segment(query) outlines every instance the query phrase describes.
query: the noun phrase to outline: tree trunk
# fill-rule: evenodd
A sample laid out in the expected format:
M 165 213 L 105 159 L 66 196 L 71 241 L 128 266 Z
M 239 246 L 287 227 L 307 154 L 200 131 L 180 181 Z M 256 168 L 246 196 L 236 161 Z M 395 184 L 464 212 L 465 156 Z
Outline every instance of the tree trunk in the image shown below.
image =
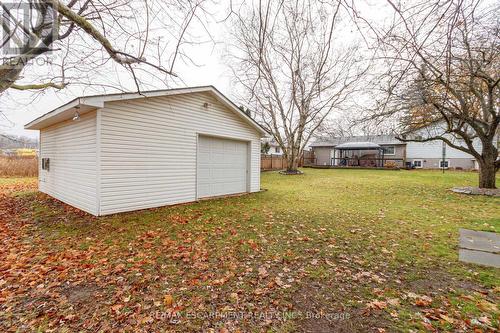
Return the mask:
M 299 155 L 297 149 L 293 148 L 292 147 L 290 155 L 289 153 L 287 157 L 287 168 L 286 172 L 291 174 L 298 173 L 299 173 L 298 169 L 299 163 Z
M 496 174 L 495 159 L 488 159 L 483 161 L 479 161 L 479 188 L 487 188 L 492 189 L 496 188 Z

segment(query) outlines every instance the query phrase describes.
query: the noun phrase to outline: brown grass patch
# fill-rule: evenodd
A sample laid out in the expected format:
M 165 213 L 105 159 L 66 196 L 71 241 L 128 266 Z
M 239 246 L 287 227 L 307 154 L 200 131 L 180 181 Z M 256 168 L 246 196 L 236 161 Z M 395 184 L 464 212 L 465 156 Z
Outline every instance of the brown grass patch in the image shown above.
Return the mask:
M 31 156 L 21 156 L 17 157 L 0 157 L 0 177 L 10 177 L 14 176 L 23 177 L 33 177 L 38 175 L 38 158 Z

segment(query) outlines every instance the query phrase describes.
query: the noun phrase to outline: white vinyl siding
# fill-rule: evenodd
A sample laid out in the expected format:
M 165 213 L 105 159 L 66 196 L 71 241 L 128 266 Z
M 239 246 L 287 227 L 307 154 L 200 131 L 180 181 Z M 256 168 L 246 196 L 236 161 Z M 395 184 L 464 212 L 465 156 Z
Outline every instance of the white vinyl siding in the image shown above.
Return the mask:
M 79 121 L 68 120 L 40 130 L 40 158 L 50 158 L 50 170 L 41 170 L 41 161 L 39 167 L 39 190 L 73 206 L 96 215 L 98 211 L 97 207 L 96 138 L 96 112 L 91 112 L 81 116 Z
M 442 152 L 443 142 L 439 140 L 423 142 L 407 142 L 406 151 L 406 157 L 409 159 L 442 159 Z M 457 158 L 470 159 L 474 158 L 472 155 L 446 145 L 446 158 Z M 479 139 L 473 139 L 473 145 L 478 152 L 481 152 L 482 146 Z M 465 142 L 455 139 L 451 136 L 446 136 L 457 145 L 466 147 Z M 422 130 L 416 134 L 424 138 L 429 136 L 429 132 L 433 133 L 432 130 Z
M 422 158 L 442 158 L 442 141 L 431 141 L 429 142 L 407 142 L 407 159 Z M 471 159 L 474 157 L 469 154 L 451 147 L 447 146 L 446 149 L 446 158 L 466 158 Z M 479 152 L 481 152 L 481 145 L 479 141 L 475 139 L 474 145 Z
M 197 136 L 204 135 L 231 138 L 250 142 L 250 192 L 260 191 L 260 135 L 256 130 L 232 111 L 223 105 L 209 93 L 199 92 L 179 95 L 122 101 L 107 102 L 101 111 L 100 154 L 100 215 L 160 206 L 196 200 L 196 180 Z M 208 102 L 208 107 L 203 106 Z

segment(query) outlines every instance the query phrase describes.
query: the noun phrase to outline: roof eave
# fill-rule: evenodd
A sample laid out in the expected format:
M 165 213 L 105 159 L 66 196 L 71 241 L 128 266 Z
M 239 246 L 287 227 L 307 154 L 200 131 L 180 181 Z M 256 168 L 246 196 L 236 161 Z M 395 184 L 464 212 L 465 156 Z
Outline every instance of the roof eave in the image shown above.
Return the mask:
M 23 127 L 28 130 L 39 130 L 59 122 L 70 119 L 72 113 L 78 110 L 80 115 L 98 108 L 103 108 L 105 102 L 136 99 L 142 98 L 167 96 L 179 94 L 202 92 L 209 92 L 215 95 L 217 99 L 223 103 L 224 105 L 232 110 L 246 122 L 258 131 L 261 138 L 268 135 L 267 131 L 259 124 L 247 115 L 235 104 L 213 86 L 198 86 L 200 87 L 183 88 L 167 90 L 162 90 L 139 93 L 129 93 L 91 96 L 77 98 L 37 118 Z
M 76 98 L 68 103 L 41 116 L 32 121 L 24 126 L 24 129 L 31 130 L 38 130 L 55 124 L 66 120 L 71 119 L 72 114 L 77 111 L 82 115 L 98 108 L 102 108 L 105 103 L 94 100 L 85 98 Z
M 217 96 L 220 101 L 223 101 L 226 106 L 232 109 L 239 115 L 241 116 L 244 121 L 245 121 L 253 127 L 260 133 L 260 137 L 262 138 L 268 136 L 269 134 L 263 127 L 250 117 L 246 114 L 233 102 L 224 95 L 217 89 L 213 86 L 210 86 L 212 92 Z

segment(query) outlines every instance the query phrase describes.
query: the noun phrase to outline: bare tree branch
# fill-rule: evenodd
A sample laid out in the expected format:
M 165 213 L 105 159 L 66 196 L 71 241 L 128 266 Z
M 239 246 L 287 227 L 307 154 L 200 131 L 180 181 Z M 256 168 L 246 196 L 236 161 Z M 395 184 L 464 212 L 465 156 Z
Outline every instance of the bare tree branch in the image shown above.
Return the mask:
M 384 29 L 376 29 L 379 37 L 377 41 L 384 65 L 390 69 L 382 74 L 377 80 L 385 84 L 384 101 L 371 117 L 384 119 L 391 117 L 398 119 L 400 125 L 397 129 L 404 141 L 413 141 L 424 142 L 438 140 L 446 142 L 449 146 L 474 156 L 480 166 L 480 187 L 495 187 L 495 174 L 498 169 L 498 149 L 497 144 L 500 120 L 500 90 L 498 86 L 500 71 L 500 41 L 497 15 L 499 10 L 499 5 L 475 0 L 419 1 L 406 4 L 398 3 L 392 0 L 387 0 L 394 12 L 396 20 L 389 26 Z
M 289 172 L 296 172 L 299 158 L 312 136 L 330 114 L 341 106 L 350 95 L 355 91 L 355 87 L 367 69 L 357 57 L 357 46 L 341 46 L 338 33 L 341 29 L 341 12 L 344 8 L 339 0 L 332 3 L 312 1 L 283 1 L 260 1 L 253 7 L 245 7 L 238 14 L 234 21 L 235 27 L 234 35 L 238 50 L 233 56 L 236 61 L 235 73 L 239 83 L 245 90 L 247 98 L 255 110 L 258 119 L 281 147 L 288 162 L 287 168 Z

